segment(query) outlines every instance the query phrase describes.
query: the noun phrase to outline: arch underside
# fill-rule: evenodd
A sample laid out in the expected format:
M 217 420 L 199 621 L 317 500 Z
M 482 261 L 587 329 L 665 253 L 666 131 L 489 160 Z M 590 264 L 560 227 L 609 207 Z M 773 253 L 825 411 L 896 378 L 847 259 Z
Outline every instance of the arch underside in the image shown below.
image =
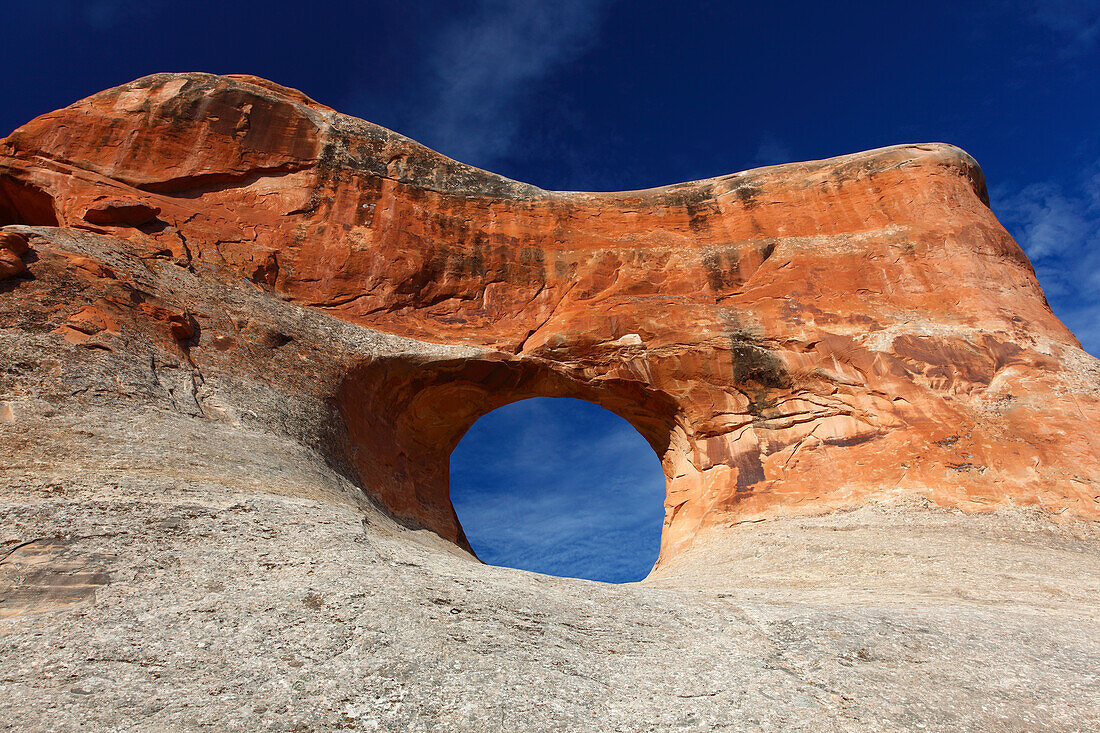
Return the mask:
M 478 358 L 416 363 L 400 358 L 382 360 L 359 366 L 342 387 L 340 403 L 349 438 L 353 460 L 367 486 L 389 512 L 405 522 L 431 530 L 469 550 L 449 496 L 449 456 L 463 436 L 479 418 L 500 407 L 531 397 L 570 397 L 594 403 L 626 419 L 645 439 L 665 465 L 670 460 L 677 417 L 676 403 L 667 396 L 636 382 L 620 380 L 586 381 L 548 362 L 518 359 L 502 354 Z

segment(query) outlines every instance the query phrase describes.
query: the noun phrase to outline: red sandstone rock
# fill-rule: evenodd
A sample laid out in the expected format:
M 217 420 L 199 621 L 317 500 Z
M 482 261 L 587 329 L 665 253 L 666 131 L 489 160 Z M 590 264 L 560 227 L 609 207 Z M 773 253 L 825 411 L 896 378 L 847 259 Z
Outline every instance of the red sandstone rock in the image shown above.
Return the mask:
M 95 278 L 113 279 L 116 278 L 116 273 L 109 267 L 103 263 L 88 257 L 78 256 L 70 256 L 66 258 L 69 265 L 84 271 L 88 275 Z
M 139 201 L 127 200 L 106 200 L 94 203 L 85 212 L 83 216 L 84 220 L 92 224 L 111 226 L 128 226 L 137 227 L 154 221 L 159 213 L 159 208 Z
M 387 130 L 334 112 L 296 92 L 253 77 L 161 74 L 107 91 L 27 123 L 0 144 L 0 224 L 81 226 L 96 198 L 141 201 L 166 224 L 157 231 L 115 230 L 135 252 L 203 263 L 203 278 L 244 278 L 292 303 L 375 329 L 437 343 L 476 347 L 475 355 L 429 360 L 380 359 L 348 366 L 336 391 L 363 486 L 395 515 L 462 541 L 448 497 L 448 455 L 468 427 L 487 410 L 536 395 L 582 397 L 629 419 L 661 456 L 669 488 L 662 556 L 666 560 L 703 528 L 790 514 L 817 513 L 915 491 L 939 505 L 973 511 L 1019 503 L 1082 517 L 1100 518 L 1100 400 L 1094 361 L 1050 311 L 1027 258 L 991 213 L 980 168 L 965 152 L 944 144 L 897 146 L 822 161 L 788 164 L 645 191 L 614 193 L 551 193 L 457 163 Z M 151 317 L 169 325 L 174 340 L 193 340 L 191 354 L 238 349 L 247 339 L 203 335 L 142 306 L 140 288 L 99 276 L 104 313 L 117 320 Z M 74 321 L 65 332 L 85 334 Z
M 196 333 L 190 316 L 185 313 L 176 313 L 157 303 L 146 302 L 141 304 L 140 308 L 157 320 L 162 322 L 168 326 L 169 333 L 174 340 L 181 342 L 191 339 Z
M 0 280 L 15 276 L 25 271 L 25 265 L 21 256 L 28 248 L 27 240 L 22 235 L 12 232 L 0 232 Z
M 29 245 L 25 236 L 15 232 L 0 231 L 0 249 L 5 249 L 17 255 L 22 255 L 29 249 Z
M 20 257 L 12 251 L 5 249 L 0 249 L 0 280 L 15 276 L 25 271 L 25 265 Z

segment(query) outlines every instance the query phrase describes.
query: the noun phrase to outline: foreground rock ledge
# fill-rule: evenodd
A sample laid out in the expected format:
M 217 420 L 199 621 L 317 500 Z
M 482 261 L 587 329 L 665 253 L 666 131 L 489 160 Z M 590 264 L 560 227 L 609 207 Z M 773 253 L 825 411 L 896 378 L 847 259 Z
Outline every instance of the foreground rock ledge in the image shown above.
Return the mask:
M 1080 730 L 1100 726 L 1098 592 L 1100 365 L 1050 312 L 1027 259 L 989 211 L 979 167 L 962 151 L 942 144 L 903 146 L 633 193 L 551 193 L 453 162 L 407 139 L 261 79 L 188 74 L 149 76 L 31 121 L 0 144 L 0 719 L 20 730 L 93 729 L 696 730 L 752 728 L 795 730 Z M 448 455 L 465 430 L 489 409 L 536 394 L 587 398 L 629 419 L 661 456 L 669 487 L 661 560 L 645 584 L 619 588 L 492 568 L 472 563 L 448 497 Z

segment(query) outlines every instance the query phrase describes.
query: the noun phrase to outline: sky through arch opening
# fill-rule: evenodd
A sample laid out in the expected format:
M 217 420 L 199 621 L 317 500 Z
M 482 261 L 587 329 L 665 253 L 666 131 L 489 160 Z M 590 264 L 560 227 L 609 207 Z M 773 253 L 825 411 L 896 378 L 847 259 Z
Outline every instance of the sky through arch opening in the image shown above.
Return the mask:
M 644 438 L 623 418 L 597 405 L 580 399 L 536 397 L 505 405 L 481 417 L 464 436 L 450 457 L 450 496 L 460 522 L 475 553 L 486 563 L 554 575 L 620 583 L 640 580 L 648 574 L 658 557 L 664 513 L 665 480 L 659 459 Z

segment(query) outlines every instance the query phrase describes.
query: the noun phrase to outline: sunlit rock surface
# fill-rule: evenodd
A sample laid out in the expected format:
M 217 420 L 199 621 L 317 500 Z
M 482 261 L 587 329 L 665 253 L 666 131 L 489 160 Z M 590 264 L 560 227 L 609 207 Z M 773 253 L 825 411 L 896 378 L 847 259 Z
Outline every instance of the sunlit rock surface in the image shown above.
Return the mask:
M 1100 366 L 1050 312 L 1027 259 L 989 211 L 978 165 L 961 150 L 942 144 L 901 146 L 636 193 L 547 192 L 451 161 L 407 139 L 261 79 L 190 74 L 150 76 L 31 121 L 0 144 L 0 720 L 22 730 L 90 729 L 679 730 L 1087 729 L 1099 725 Z M 537 395 L 587 398 L 629 419 L 661 457 L 669 487 L 660 563 L 643 585 L 614 587 L 486 567 L 471 560 L 448 496 L 448 455 L 468 426 L 495 406 Z

